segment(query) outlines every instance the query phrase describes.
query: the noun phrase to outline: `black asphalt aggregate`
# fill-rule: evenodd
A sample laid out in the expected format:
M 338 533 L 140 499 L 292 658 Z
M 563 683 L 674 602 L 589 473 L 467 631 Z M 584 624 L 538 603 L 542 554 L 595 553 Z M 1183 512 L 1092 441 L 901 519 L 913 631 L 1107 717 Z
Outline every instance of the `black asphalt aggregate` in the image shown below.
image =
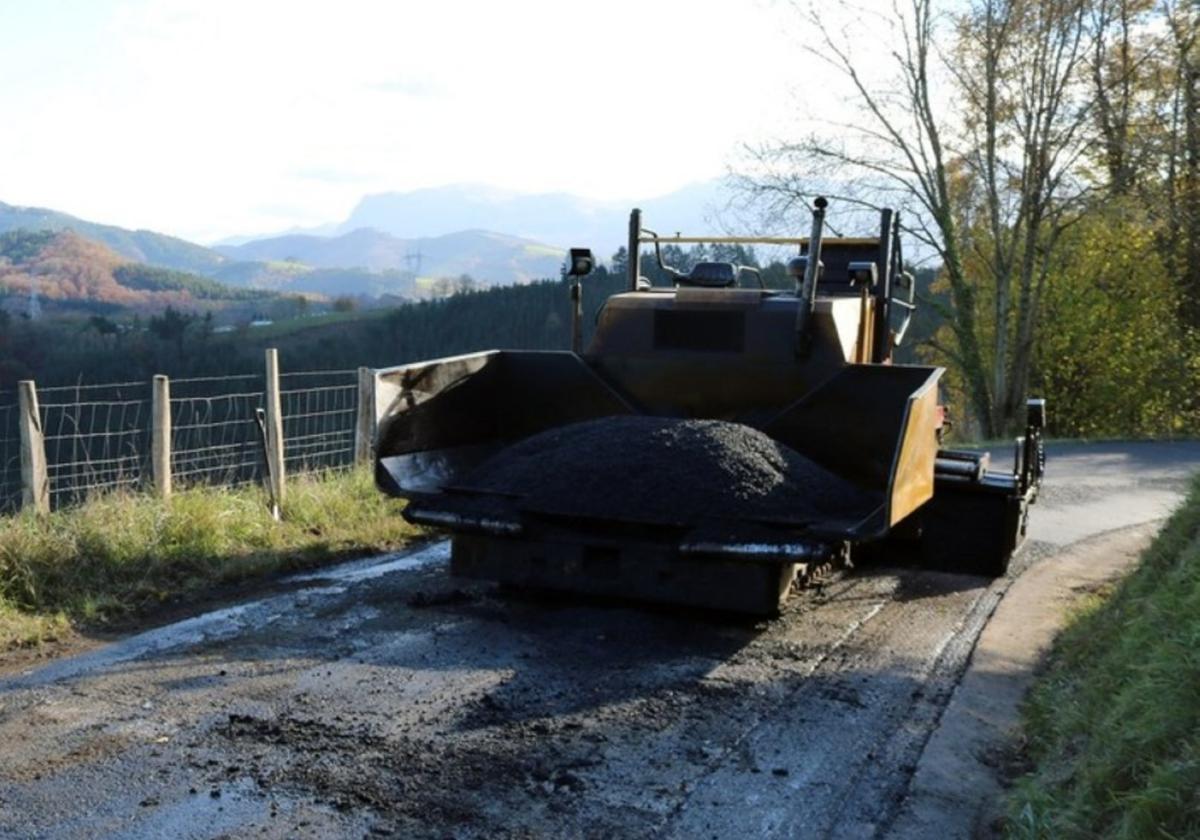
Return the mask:
M 514 497 L 522 509 L 595 518 L 693 525 L 746 518 L 818 521 L 828 517 L 850 518 L 869 512 L 880 500 L 758 430 L 742 424 L 712 420 L 690 420 L 643 416 L 612 416 L 551 429 L 505 449 L 475 469 L 459 483 L 463 486 Z

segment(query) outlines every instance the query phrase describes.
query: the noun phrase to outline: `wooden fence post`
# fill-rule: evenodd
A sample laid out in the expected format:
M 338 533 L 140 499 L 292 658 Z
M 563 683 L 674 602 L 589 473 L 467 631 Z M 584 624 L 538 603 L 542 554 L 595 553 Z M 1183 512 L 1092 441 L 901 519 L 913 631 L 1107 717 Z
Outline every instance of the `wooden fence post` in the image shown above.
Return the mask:
M 267 449 L 267 458 L 271 491 L 276 505 L 281 509 L 284 500 L 285 475 L 283 423 L 280 388 L 278 353 L 276 348 L 270 348 L 265 351 L 266 365 L 266 386 L 265 401 Z
M 38 514 L 47 514 L 50 508 L 49 485 L 44 440 L 35 382 L 31 380 L 24 380 L 19 383 L 20 434 L 21 446 L 22 507 Z
M 358 367 L 358 390 L 357 417 L 355 431 L 355 464 L 360 465 L 370 462 L 374 443 L 375 411 L 375 371 L 368 367 Z
M 152 479 L 156 495 L 164 499 L 169 498 L 172 492 L 172 443 L 171 439 L 172 433 L 169 378 L 164 375 L 155 375 L 153 379 L 151 421 L 152 465 Z

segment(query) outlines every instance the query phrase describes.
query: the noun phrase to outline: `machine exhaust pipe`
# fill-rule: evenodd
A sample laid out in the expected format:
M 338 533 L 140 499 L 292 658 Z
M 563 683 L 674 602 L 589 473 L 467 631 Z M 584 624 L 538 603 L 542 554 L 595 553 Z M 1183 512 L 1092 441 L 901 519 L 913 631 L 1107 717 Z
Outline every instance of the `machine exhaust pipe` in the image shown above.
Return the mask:
M 820 195 L 814 202 L 812 227 L 806 255 L 793 259 L 789 265 L 789 272 L 798 277 L 802 269 L 802 279 L 798 293 L 800 304 L 798 308 L 795 331 L 796 355 L 800 358 L 806 357 L 811 347 L 811 337 L 810 320 L 815 304 L 821 264 L 820 257 L 825 211 L 829 201 Z

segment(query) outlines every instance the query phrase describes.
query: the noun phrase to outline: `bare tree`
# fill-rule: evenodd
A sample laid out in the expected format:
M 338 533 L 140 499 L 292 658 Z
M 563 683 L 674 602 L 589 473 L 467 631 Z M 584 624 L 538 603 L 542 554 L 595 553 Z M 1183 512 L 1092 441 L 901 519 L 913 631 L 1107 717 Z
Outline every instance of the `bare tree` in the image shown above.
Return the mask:
M 811 54 L 830 64 L 847 80 L 863 118 L 812 134 L 798 142 L 755 149 L 756 173 L 745 180 L 749 193 L 778 212 L 811 195 L 820 184 L 853 184 L 838 197 L 859 206 L 898 205 L 909 233 L 935 253 L 940 262 L 950 304 L 944 311 L 951 341 L 935 338 L 930 345 L 958 369 L 984 434 L 1000 434 L 1013 424 L 1025 396 L 1042 291 L 1058 235 L 1069 222 L 1084 188 L 1071 177 L 1087 145 L 1082 129 L 1088 110 L 1080 73 L 1087 46 L 1087 0 L 979 0 L 953 16 L 939 12 L 933 0 L 895 0 L 887 17 L 893 84 L 882 84 L 863 78 L 853 42 L 828 28 L 823 6 L 801 11 L 817 38 Z
M 984 247 L 990 245 L 990 259 L 981 260 L 994 290 L 991 360 L 993 412 L 991 431 L 1000 432 L 1010 425 L 1024 402 L 1032 360 L 1034 333 L 1054 248 L 1062 231 L 1082 209 L 1085 186 L 1073 177 L 1089 143 L 1085 128 L 1090 103 L 1080 75 L 1086 48 L 1086 3 L 1081 0 L 983 0 L 960 20 L 964 32 L 981 32 L 988 45 L 984 76 L 990 80 L 983 99 L 984 154 L 974 142 L 965 149 L 966 158 L 989 196 L 985 212 L 989 222 Z M 963 88 L 971 93 L 970 79 L 962 71 L 957 75 Z
M 795 143 L 770 144 L 753 150 L 758 172 L 744 179 L 746 190 L 773 213 L 782 215 L 823 187 L 844 203 L 875 208 L 888 203 L 901 210 L 906 230 L 938 256 L 949 288 L 951 307 L 943 312 L 954 336 L 953 346 L 937 344 L 937 349 L 952 360 L 962 373 L 974 410 L 983 422 L 988 422 L 993 412 L 980 339 L 975 288 L 966 278 L 953 188 L 952 155 L 947 148 L 948 116 L 936 112 L 930 87 L 932 67 L 937 60 L 934 47 L 935 17 L 933 0 L 911 0 L 903 11 L 896 0 L 888 22 L 893 84 L 884 88 L 863 77 L 849 41 L 833 33 L 816 7 L 801 12 L 817 37 L 810 54 L 834 67 L 849 83 L 861 118 L 829 127 L 835 130 L 815 132 Z

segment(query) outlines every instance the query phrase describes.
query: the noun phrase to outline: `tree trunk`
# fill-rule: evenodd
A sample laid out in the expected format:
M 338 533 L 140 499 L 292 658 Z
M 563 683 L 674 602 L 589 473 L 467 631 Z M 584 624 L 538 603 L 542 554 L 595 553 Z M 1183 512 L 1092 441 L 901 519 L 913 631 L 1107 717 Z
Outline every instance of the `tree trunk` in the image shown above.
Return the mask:
M 1183 58 L 1182 100 L 1185 119 L 1184 136 L 1185 153 L 1181 189 L 1181 201 L 1185 246 L 1181 295 L 1186 324 L 1200 329 L 1200 115 L 1196 114 L 1200 106 L 1200 68 L 1184 53 Z

